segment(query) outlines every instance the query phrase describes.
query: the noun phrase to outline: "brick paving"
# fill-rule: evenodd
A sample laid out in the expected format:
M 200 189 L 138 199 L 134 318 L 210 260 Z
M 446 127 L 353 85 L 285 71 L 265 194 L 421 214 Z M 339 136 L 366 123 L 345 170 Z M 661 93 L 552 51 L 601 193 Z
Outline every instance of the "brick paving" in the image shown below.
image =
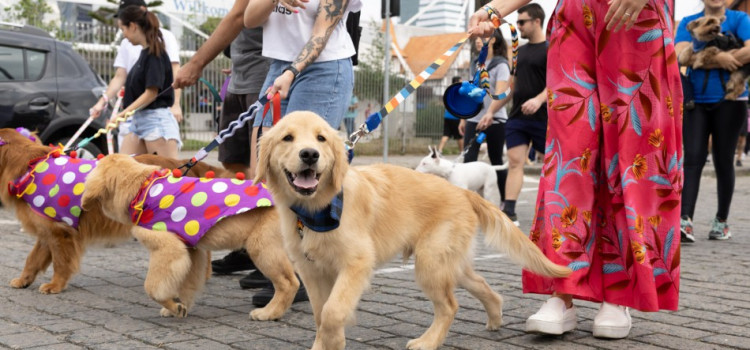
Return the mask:
M 111 248 L 92 248 L 84 257 L 80 274 L 75 276 L 66 290 L 58 295 L 42 295 L 36 289 L 51 278 L 51 270 L 41 276 L 27 289 L 12 289 L 8 282 L 19 275 L 34 239 L 20 231 L 20 226 L 10 211 L 0 209 L 0 234 L 3 238 L 0 260 L 0 299 L 0 347 L 22 349 L 284 349 L 307 349 L 314 341 L 314 324 L 309 303 L 297 303 L 281 320 L 274 322 L 255 322 L 248 319 L 253 291 L 240 289 L 237 282 L 244 274 L 212 277 L 187 319 L 159 318 L 159 306 L 147 297 L 142 286 L 147 266 L 147 250 L 134 241 Z M 523 332 L 525 319 L 537 309 L 545 296 L 521 294 L 520 268 L 494 252 L 479 247 L 476 254 L 476 268 L 505 299 L 503 328 L 493 333 L 484 329 L 486 317 L 480 303 L 463 290 L 457 291 L 460 307 L 443 349 L 722 349 L 750 349 L 750 255 L 747 251 L 750 246 L 750 176 L 738 177 L 730 223 L 735 237 L 725 242 L 707 241 L 708 224 L 715 209 L 715 178 L 703 177 L 696 220 L 697 243 L 682 248 L 682 270 L 680 310 L 676 312 L 645 313 L 633 311 L 634 326 L 628 339 L 615 341 L 598 340 L 591 336 L 592 321 L 598 305 L 579 301 L 579 330 L 558 337 L 528 335 Z M 347 329 L 347 349 L 403 349 L 408 340 L 420 336 L 432 319 L 432 306 L 414 282 L 413 271 L 398 259 L 376 274 L 370 290 L 364 294 L 357 313 L 357 324 Z M 522 192 L 518 209 L 523 229 L 529 228 L 536 191 Z M 391 157 L 393 163 L 413 166 L 414 158 Z

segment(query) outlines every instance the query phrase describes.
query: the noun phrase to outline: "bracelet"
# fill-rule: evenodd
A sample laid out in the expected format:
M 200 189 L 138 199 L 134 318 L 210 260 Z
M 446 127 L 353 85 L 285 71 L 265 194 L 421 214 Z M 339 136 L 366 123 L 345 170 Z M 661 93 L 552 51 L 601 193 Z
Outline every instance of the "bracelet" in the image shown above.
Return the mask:
M 500 12 L 489 4 L 488 4 L 484 6 L 483 5 L 482 10 L 486 11 L 490 20 L 496 28 L 500 26 L 501 22 L 501 19 Z

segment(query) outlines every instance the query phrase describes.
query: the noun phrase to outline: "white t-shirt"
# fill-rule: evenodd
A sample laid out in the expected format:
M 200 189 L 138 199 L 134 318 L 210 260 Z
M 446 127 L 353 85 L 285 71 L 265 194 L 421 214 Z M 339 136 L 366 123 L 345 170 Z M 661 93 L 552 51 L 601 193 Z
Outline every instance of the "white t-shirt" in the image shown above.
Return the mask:
M 138 45 L 133 45 L 128 39 L 124 38 L 121 42 L 120 46 L 115 59 L 114 66 L 116 68 L 125 68 L 128 73 L 133 66 L 134 66 L 138 59 L 142 50 L 142 46 Z M 179 45 L 174 35 L 170 31 L 160 28 L 164 40 L 166 51 L 170 59 L 170 62 L 179 63 Z
M 306 9 L 298 8 L 299 13 L 294 13 L 280 4 L 276 6 L 263 26 L 263 56 L 284 61 L 294 61 L 310 38 L 318 9 L 321 0 L 311 0 L 305 4 Z M 344 15 L 333 31 L 325 47 L 315 62 L 322 62 L 348 58 L 356 53 L 351 39 L 346 29 L 346 20 L 349 12 L 358 12 L 362 6 L 360 0 L 350 0 Z
M 502 92 L 495 91 L 497 81 L 509 81 L 510 77 L 510 70 L 507 63 L 499 63 L 489 71 L 489 77 L 492 94 L 504 93 Z M 479 123 L 484 115 L 488 110 L 493 100 L 488 94 L 484 96 L 483 107 L 479 114 L 472 118 L 468 119 L 468 121 Z M 508 118 L 506 108 L 502 107 L 493 115 L 493 124 L 504 123 L 506 122 Z

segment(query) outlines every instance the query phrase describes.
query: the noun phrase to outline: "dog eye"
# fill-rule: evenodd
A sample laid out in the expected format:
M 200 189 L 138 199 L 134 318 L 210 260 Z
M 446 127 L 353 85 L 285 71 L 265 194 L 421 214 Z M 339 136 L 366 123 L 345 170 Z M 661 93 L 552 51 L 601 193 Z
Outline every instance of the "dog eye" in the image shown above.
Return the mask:
M 290 142 L 294 140 L 294 137 L 293 136 L 288 134 L 289 135 L 286 135 L 283 139 L 283 141 Z
M 321 142 L 325 142 L 326 140 L 326 138 L 324 136 L 320 135 L 318 135 L 317 138 L 317 140 Z

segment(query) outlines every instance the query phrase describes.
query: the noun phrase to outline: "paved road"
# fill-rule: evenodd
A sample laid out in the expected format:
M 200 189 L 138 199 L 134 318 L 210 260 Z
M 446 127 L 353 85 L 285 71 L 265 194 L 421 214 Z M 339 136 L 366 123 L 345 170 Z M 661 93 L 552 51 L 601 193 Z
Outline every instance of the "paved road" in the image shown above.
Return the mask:
M 81 273 L 73 278 L 67 290 L 57 295 L 41 295 L 36 289 L 52 275 L 49 271 L 25 291 L 9 288 L 8 281 L 19 275 L 25 258 L 34 241 L 22 232 L 12 213 L 0 209 L 0 234 L 3 238 L 0 262 L 0 346 L 12 348 L 65 349 L 141 349 L 156 348 L 179 349 L 302 349 L 310 347 L 314 338 L 314 323 L 308 303 L 298 303 L 278 322 L 254 322 L 248 319 L 252 291 L 241 291 L 237 282 L 242 274 L 213 277 L 187 319 L 159 318 L 159 307 L 144 294 L 142 285 L 147 266 L 147 251 L 135 241 L 112 248 L 91 249 L 84 258 Z M 750 177 L 738 177 L 731 222 L 735 237 L 727 242 L 707 241 L 708 224 L 715 207 L 715 179 L 707 177 L 702 180 L 702 191 L 696 223 L 699 241 L 682 249 L 682 292 L 679 312 L 633 313 L 634 327 L 628 339 L 616 341 L 596 340 L 591 335 L 592 320 L 596 312 L 596 305 L 580 301 L 580 329 L 559 338 L 528 335 L 523 332 L 525 319 L 537 309 L 544 297 L 521 294 L 520 269 L 506 259 L 484 248 L 477 249 L 476 268 L 505 299 L 503 327 L 497 333 L 484 330 L 486 317 L 480 304 L 463 290 L 457 291 L 460 308 L 443 349 L 649 349 L 656 348 L 689 349 L 750 348 L 750 255 L 747 251 L 750 244 Z M 431 322 L 431 305 L 415 284 L 410 266 L 394 261 L 376 274 L 371 289 L 364 295 L 357 314 L 358 324 L 347 329 L 347 349 L 403 349 L 408 340 L 419 336 Z M 534 183 L 527 183 L 518 208 L 523 228 L 529 228 L 535 194 Z

